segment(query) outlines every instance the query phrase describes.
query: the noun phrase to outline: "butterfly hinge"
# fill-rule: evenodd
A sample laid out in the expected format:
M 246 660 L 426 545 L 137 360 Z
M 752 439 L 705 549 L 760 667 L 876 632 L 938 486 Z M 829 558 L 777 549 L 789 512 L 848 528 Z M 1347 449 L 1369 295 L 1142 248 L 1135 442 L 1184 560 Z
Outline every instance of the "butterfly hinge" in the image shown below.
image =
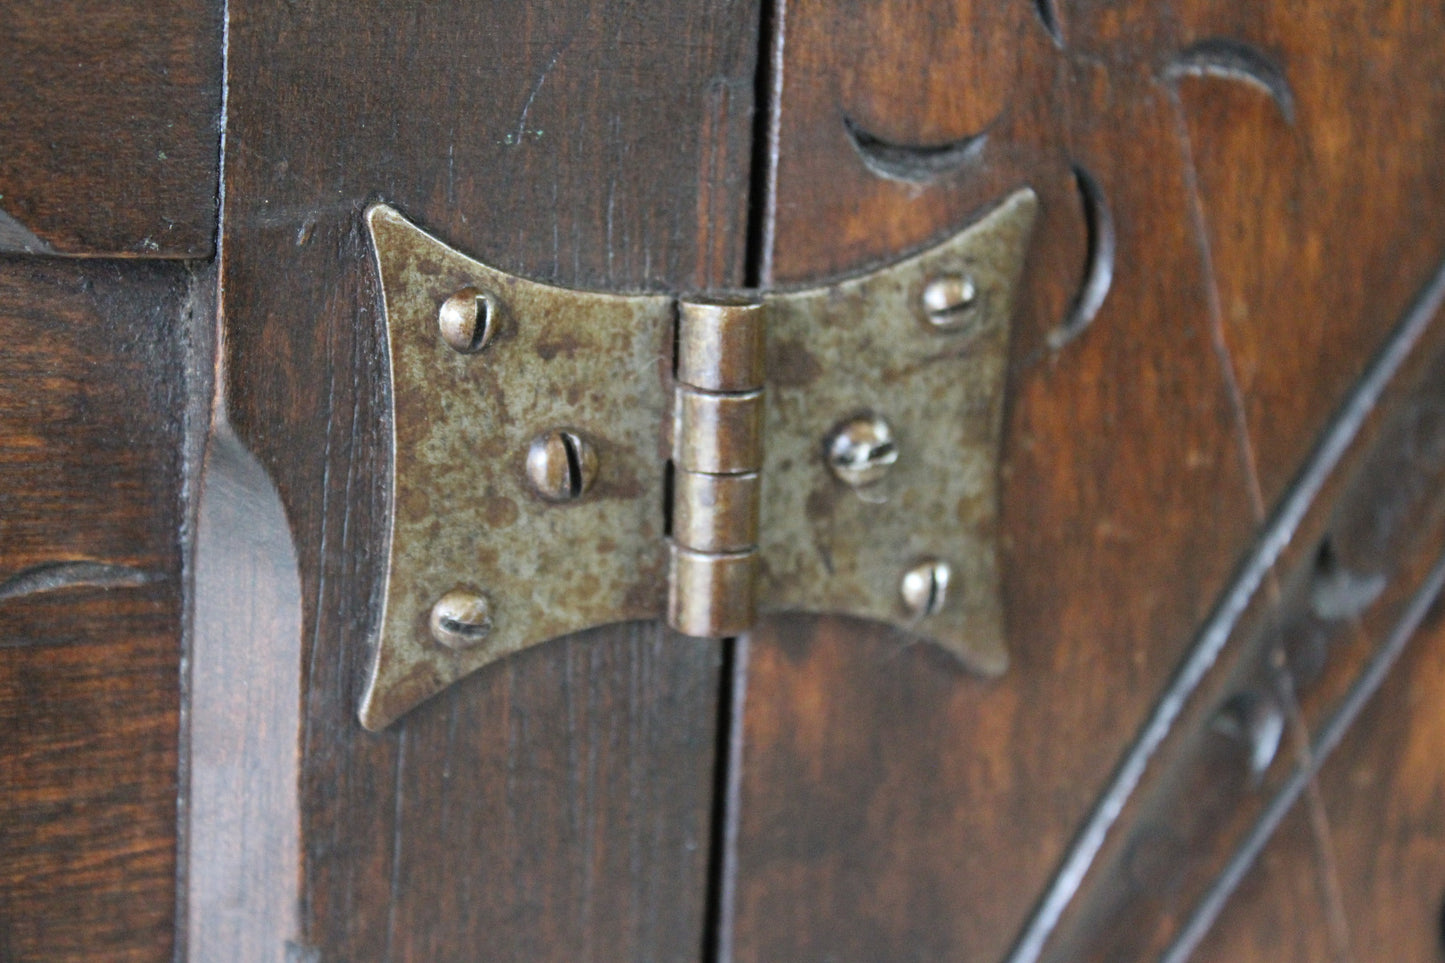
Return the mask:
M 705 298 L 579 291 L 519 278 L 465 257 L 382 204 L 366 212 L 385 308 L 391 483 L 385 589 L 360 716 L 365 727 L 378 730 L 468 673 L 512 653 L 591 626 L 663 617 L 685 636 L 726 637 L 748 631 L 760 614 L 788 611 L 846 614 L 892 625 L 941 645 L 974 671 L 994 676 L 1006 668 L 997 554 L 998 460 L 1010 320 L 1038 200 L 1023 188 L 951 238 L 889 266 L 820 286 Z

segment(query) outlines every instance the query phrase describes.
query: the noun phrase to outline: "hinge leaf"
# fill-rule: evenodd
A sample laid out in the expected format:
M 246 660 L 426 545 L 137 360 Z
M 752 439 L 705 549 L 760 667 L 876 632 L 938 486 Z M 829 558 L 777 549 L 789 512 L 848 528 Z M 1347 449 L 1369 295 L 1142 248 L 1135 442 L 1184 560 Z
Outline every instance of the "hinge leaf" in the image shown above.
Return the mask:
M 768 378 L 762 501 L 760 610 L 847 614 L 900 626 L 939 644 L 976 672 L 997 676 L 1007 667 L 997 557 L 998 464 L 1009 334 L 1016 292 L 1038 205 L 1034 191 L 1022 188 L 976 223 L 935 246 L 879 270 L 822 287 L 778 294 L 768 299 Z M 831 471 L 821 448 L 832 432 L 856 418 L 880 419 L 890 428 L 894 447 L 891 463 L 874 480 L 851 486 Z M 929 603 L 910 606 L 902 582 L 911 570 L 942 564 L 947 584 L 933 587 Z
M 360 713 L 364 726 L 380 730 L 409 709 L 489 662 L 552 638 L 600 624 L 655 617 L 663 608 L 666 567 L 659 426 L 671 407 L 666 380 L 673 300 L 665 296 L 586 293 L 518 278 L 467 257 L 427 234 L 388 206 L 376 205 L 367 212 L 386 313 L 386 380 L 391 386 L 391 527 L 383 611 Z M 594 477 L 576 500 L 549 500 L 529 478 L 528 456 L 534 442 L 563 430 L 597 453 Z M 484 300 L 485 346 L 471 354 L 455 349 L 441 332 L 443 309 L 456 294 L 469 290 Z M 483 601 L 486 621 L 438 641 L 430 623 L 439 600 L 454 591 Z M 569 442 L 557 445 L 564 472 L 581 470 Z

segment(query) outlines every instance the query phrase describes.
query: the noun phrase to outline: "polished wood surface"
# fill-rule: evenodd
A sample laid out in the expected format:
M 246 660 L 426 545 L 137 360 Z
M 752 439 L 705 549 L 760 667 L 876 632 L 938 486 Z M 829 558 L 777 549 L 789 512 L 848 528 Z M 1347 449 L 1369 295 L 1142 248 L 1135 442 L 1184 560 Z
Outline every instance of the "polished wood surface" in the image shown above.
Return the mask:
M 1019 181 L 1037 187 L 1044 203 L 1013 348 L 1003 492 L 1005 595 L 1013 666 L 995 683 L 969 677 L 937 654 L 844 621 L 807 619 L 768 625 L 751 642 L 739 762 L 736 959 L 1003 959 L 1067 847 L 1262 522 L 1351 384 L 1445 250 L 1444 100 L 1426 77 L 1440 69 L 1442 17 L 1409 4 L 1330 3 L 1328 9 L 1234 4 L 1120 7 L 1102 2 L 1053 6 L 1060 44 L 1028 5 L 949 4 L 963 31 L 926 30 L 932 18 L 910 4 L 871 5 L 866 19 L 843 5 L 796 0 L 783 6 L 771 277 L 783 282 L 842 272 L 926 242 Z M 1086 273 L 1090 226 L 1074 167 L 1098 183 L 1117 237 L 1110 292 L 1093 323 L 1059 348 L 1057 333 Z M 985 141 L 939 170 L 939 151 L 983 133 Z
M 1194 956 L 1199 963 L 1251 960 L 1310 963 L 1362 960 L 1437 960 L 1445 956 L 1442 913 L 1445 909 L 1445 769 L 1440 764 L 1445 724 L 1438 707 L 1445 696 L 1445 633 L 1437 613 L 1410 646 L 1392 675 L 1322 770 L 1314 792 L 1323 819 L 1324 835 L 1302 806 L 1272 840 Z
M 181 426 L 184 410 L 182 335 L 191 298 L 191 278 L 184 267 L 100 261 L 66 262 L 0 257 L 0 544 L 0 959 L 161 959 L 169 957 L 175 917 L 175 897 L 181 582 Z
M 0 959 L 520 960 L 1004 960 L 1124 753 L 1321 432 L 1445 251 L 1445 14 L 1427 4 L 1338 0 L 1318 4 L 767 0 L 681 5 L 635 0 L 528 5 L 231 2 L 227 4 L 18 5 L 0 11 L 0 213 L 0 536 Z M 699 292 L 816 281 L 887 261 L 955 230 L 1025 183 L 1043 200 L 1010 354 L 1001 529 L 1010 668 L 985 681 L 907 636 L 839 618 L 783 616 L 732 645 L 687 640 L 650 625 L 614 626 L 548 644 L 481 671 L 378 735 L 354 717 L 379 597 L 386 500 L 379 298 L 361 212 L 383 200 L 465 253 L 526 276 L 588 288 Z M 1246 878 L 1195 957 L 1202 960 L 1439 959 L 1445 881 L 1438 765 L 1442 633 L 1437 618 L 1422 632 Z M 1262 800 L 1236 766 L 1198 797 L 1241 809 L 1183 849 L 1125 851 L 1153 809 L 1134 802 L 1049 946 L 1049 959 L 1156 958 L 1189 909 L 1171 879 L 1212 879 Z M 1362 632 L 1300 698 L 1306 730 L 1379 640 Z M 1146 802 L 1176 792 L 1171 756 L 1198 742 L 1195 729 L 1168 743 L 1142 784 Z M 1279 569 L 1284 581 L 1313 547 L 1317 526 Z M 1202 727 L 1214 706 L 1202 698 L 1181 724 Z M 1110 890 L 1121 865 L 1147 886 Z
M 0 63 L 5 65 L 0 92 L 0 251 L 161 258 L 208 258 L 214 251 L 220 130 L 222 5 L 202 0 L 127 0 L 104 3 L 48 1 L 7 3 L 0 10 Z
M 332 958 L 579 960 L 688 959 L 702 951 L 712 799 L 718 648 L 645 627 L 621 627 L 547 645 L 476 674 L 379 735 L 363 731 L 355 719 L 369 623 L 376 617 L 384 490 L 380 443 L 378 291 L 360 214 L 370 201 L 383 200 L 465 252 L 526 276 L 593 288 L 708 288 L 741 283 L 757 9 L 746 3 L 698 7 L 643 3 L 487 7 L 449 2 L 398 10 L 385 4 L 330 3 L 299 8 L 261 1 L 232 3 L 221 272 L 224 331 L 222 424 L 269 475 L 292 535 L 299 581 L 301 634 L 292 660 L 252 666 L 249 683 L 271 693 L 299 683 L 299 913 L 294 952 Z M 196 635 L 197 655 L 225 640 Z M 260 759 L 283 774 L 290 758 Z

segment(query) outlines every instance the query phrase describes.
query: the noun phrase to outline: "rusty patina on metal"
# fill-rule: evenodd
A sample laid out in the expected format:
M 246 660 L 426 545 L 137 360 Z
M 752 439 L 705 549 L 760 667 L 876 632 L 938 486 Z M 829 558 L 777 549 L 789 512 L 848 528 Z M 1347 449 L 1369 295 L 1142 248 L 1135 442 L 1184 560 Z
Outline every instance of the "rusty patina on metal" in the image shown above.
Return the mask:
M 465 257 L 380 204 L 367 212 L 385 303 L 392 430 L 391 527 L 383 610 L 360 716 L 366 728 L 379 729 L 465 675 L 510 653 L 592 626 L 666 615 L 670 546 L 664 532 L 666 463 L 673 445 L 675 298 L 575 291 L 515 277 Z M 1009 323 L 1038 200 L 1024 188 L 956 236 L 893 265 L 821 287 L 764 293 L 760 313 L 767 346 L 762 430 L 759 557 L 736 569 L 761 610 L 845 613 L 904 627 L 945 647 L 975 671 L 995 675 L 1006 668 L 996 544 L 998 450 Z M 865 413 L 886 420 L 898 457 L 866 485 L 847 484 L 829 466 L 828 440 L 837 427 Z M 548 433 L 570 435 L 596 457 L 586 489 L 565 500 L 544 497 L 528 473 L 528 454 Z M 925 613 L 905 599 L 902 580 L 926 559 L 948 566 L 947 594 Z M 941 325 L 926 291 L 942 279 L 968 296 Z M 470 621 L 446 615 L 453 610 L 486 613 Z
M 510 653 L 592 625 L 657 617 L 665 606 L 667 551 L 663 535 L 664 479 L 660 427 L 671 412 L 670 365 L 673 299 L 660 295 L 626 296 L 575 291 L 513 277 L 454 251 L 383 205 L 366 212 L 384 297 L 392 405 L 392 521 L 383 616 L 359 716 L 367 728 L 378 729 L 467 674 Z M 535 439 L 557 428 L 578 433 L 596 451 L 596 473 L 583 498 L 554 502 L 540 495 L 527 475 L 527 457 Z M 486 597 L 492 627 L 468 649 L 437 644 L 427 624 L 435 601 L 458 588 Z M 470 286 L 491 300 L 490 323 L 497 325 L 483 350 L 462 354 L 442 339 L 438 314 L 451 295 Z
M 803 611 L 852 615 L 904 627 L 942 646 L 979 674 L 998 675 L 1007 668 L 997 555 L 998 468 L 1005 373 L 1015 296 L 1037 208 L 1036 194 L 1026 188 L 1011 195 L 978 222 L 943 242 L 886 268 L 824 287 L 773 294 L 767 298 L 767 384 L 762 499 L 760 612 Z M 825 446 L 835 428 L 862 413 L 881 417 L 891 430 L 898 457 L 876 481 L 856 488 L 830 471 Z M 945 561 L 952 569 L 946 600 L 937 614 L 917 616 L 904 599 L 901 580 L 924 558 Z M 973 292 L 967 310 L 945 327 L 930 318 L 924 294 L 930 283 L 947 278 L 966 279 Z

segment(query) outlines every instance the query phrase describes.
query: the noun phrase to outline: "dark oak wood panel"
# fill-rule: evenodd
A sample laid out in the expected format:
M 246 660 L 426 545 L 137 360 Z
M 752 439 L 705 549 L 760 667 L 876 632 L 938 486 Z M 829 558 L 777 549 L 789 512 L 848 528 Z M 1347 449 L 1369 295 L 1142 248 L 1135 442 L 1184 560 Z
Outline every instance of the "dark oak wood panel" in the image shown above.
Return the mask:
M 1206 942 L 1193 955 L 1197 963 L 1247 960 L 1333 962 L 1329 916 L 1321 879 L 1314 832 L 1307 812 L 1297 807 L 1284 821 L 1256 869 L 1233 896 L 1230 908 L 1211 930 Z M 1381 958 L 1431 960 L 1429 955 L 1414 957 L 1386 952 Z
M 771 243 L 762 255 L 767 281 L 808 281 L 892 259 L 961 224 L 969 214 L 1003 196 L 1007 189 L 1029 180 L 1044 198 L 1047 218 L 1052 189 L 1062 186 L 1069 158 L 1060 155 L 1046 173 L 1037 162 L 1054 141 L 1056 102 L 1046 95 L 1057 55 L 1028 3 L 990 4 L 961 0 L 933 3 L 794 2 L 778 3 L 773 74 L 774 124 Z M 1062 211 L 1036 228 L 1036 237 L 1070 255 L 1076 238 L 1053 223 L 1070 223 Z
M 1204 48 L 1202 71 L 1239 55 L 1227 46 L 1210 55 L 1212 38 L 1231 38 L 1264 58 L 1253 76 L 1182 76 L 1177 82 L 1183 158 L 1195 167 L 1203 242 L 1209 254 L 1221 342 L 1227 347 L 1264 502 L 1272 502 L 1287 483 L 1342 393 L 1360 374 L 1396 318 L 1445 254 L 1445 226 L 1438 214 L 1445 202 L 1445 168 L 1437 161 L 1445 141 L 1445 94 L 1435 80 L 1445 68 L 1445 10 L 1396 0 L 1321 4 L 1190 4 L 1179 11 L 1185 52 Z M 1275 81 L 1268 69 L 1277 69 L 1281 90 L 1273 99 L 1261 84 Z
M 0 87 L 0 251 L 152 257 L 209 257 L 214 248 L 219 144 L 222 4 L 200 0 L 107 3 L 57 2 L 6 4 L 0 11 L 0 62 L 5 64 L 5 81 Z
M 1276 835 L 1193 958 L 1201 963 L 1251 959 L 1282 961 L 1386 960 L 1434 961 L 1445 958 L 1442 911 L 1445 900 L 1445 773 L 1439 763 L 1445 725 L 1438 707 L 1445 696 L 1445 633 L 1437 615 L 1421 632 L 1317 778 L 1317 794 L 1327 818 L 1328 838 L 1305 830 L 1305 811 L 1296 811 L 1291 828 Z
M 1006 66 L 1001 83 L 1020 92 L 989 137 L 1003 159 L 912 185 L 872 178 L 850 145 L 807 138 L 812 118 L 797 121 L 804 134 L 790 141 L 785 86 L 781 154 L 831 171 L 790 179 L 786 160 L 779 173 L 777 271 L 787 277 L 841 269 L 848 250 L 789 237 L 816 211 L 809 183 L 863 180 L 854 217 L 886 234 L 865 256 L 882 257 L 960 221 L 1008 183 L 1033 182 L 1044 201 L 1015 337 L 1004 489 L 1004 576 L 1012 667 L 997 683 L 969 677 L 935 652 L 837 622 L 811 623 L 811 633 L 776 625 L 753 641 L 744 732 L 738 875 L 738 958 L 1000 959 L 1116 756 L 1253 527 L 1229 427 L 1229 400 L 1217 367 L 1183 360 L 1210 356 L 1198 262 L 1189 243 L 1183 176 L 1177 165 L 1137 163 L 1174 149 L 1174 125 L 1138 93 L 1141 82 L 1124 73 L 1112 87 L 1079 81 L 1024 4 L 1014 41 L 994 54 Z M 1092 147 L 1085 162 L 1104 187 L 1118 225 L 1118 262 L 1109 299 L 1091 329 L 1053 357 L 1046 346 L 1083 272 L 1086 232 L 1069 164 L 1082 150 L 1068 140 Z M 877 85 L 891 94 L 895 142 L 929 143 L 927 102 L 885 79 Z M 849 52 L 822 44 L 832 12 L 819 8 L 817 33 L 793 33 L 794 57 L 848 70 Z M 765 705 L 797 706 L 803 717 L 774 722 Z M 1070 129 L 1068 119 L 1110 107 L 1114 115 Z M 966 17 L 1004 16 L 978 4 Z M 789 22 L 803 21 L 809 10 L 794 5 Z
M 189 309 L 189 277 L 185 267 L 4 258 L 0 260 L 0 599 L 0 865 L 0 959 L 170 959 L 175 910 L 178 689 L 180 646 L 180 444 L 185 390 L 181 365 L 183 321 Z
M 853 624 L 815 619 L 775 622 L 752 639 L 742 734 L 735 937 L 737 958 L 998 959 L 1005 955 L 1069 841 L 1219 591 L 1339 401 L 1445 249 L 1440 219 L 1445 106 L 1425 75 L 1439 72 L 1445 22 L 1409 5 L 1330 4 L 1328 10 L 1234 4 L 1134 7 L 1046 4 L 1060 44 L 1029 5 L 946 4 L 925 14 L 903 3 L 856 9 L 803 0 L 782 8 L 771 277 L 794 282 L 888 258 L 960 223 L 1014 183 L 1033 183 L 1045 202 L 1015 335 L 1004 470 L 1005 585 L 1013 666 L 997 683 L 968 677 L 937 654 Z M 1073 168 L 1089 172 L 1111 217 L 1116 244 L 1110 292 L 1093 324 L 1061 347 L 1057 333 L 1086 271 L 1091 227 Z M 1394 73 L 1411 77 L 1412 101 L 1395 98 Z M 957 29 L 921 31 L 929 16 Z
M 701 952 L 710 805 L 717 662 L 711 645 L 672 636 L 653 625 L 597 631 L 514 657 L 512 663 L 442 696 L 444 705 L 407 724 L 399 735 L 406 787 L 399 815 L 405 819 L 392 892 L 393 953 L 399 959 L 666 960 L 695 958 Z
M 378 736 L 361 731 L 355 716 L 368 622 L 374 618 L 383 514 L 378 299 L 360 215 L 369 200 L 383 199 L 460 249 L 515 272 L 574 285 L 616 289 L 709 288 L 741 282 L 757 14 L 751 3 L 692 6 L 639 2 L 485 6 L 232 3 L 222 267 L 226 397 L 221 433 L 233 431 L 269 475 L 291 530 L 301 593 L 299 774 L 300 932 L 252 931 L 323 959 L 687 959 L 701 953 L 710 824 L 718 648 L 646 628 L 620 627 L 545 646 L 479 673 Z M 248 683 L 281 693 L 298 666 L 253 665 Z
M 1160 959 L 1166 948 L 1189 946 L 1212 918 L 1210 889 L 1229 872 L 1233 856 L 1281 804 L 1301 807 L 1327 850 L 1327 820 L 1311 793 L 1296 801 L 1298 768 L 1314 765 L 1307 744 L 1328 745 L 1368 666 L 1394 649 L 1395 626 L 1445 544 L 1445 501 L 1440 498 L 1445 431 L 1440 415 L 1442 395 L 1441 324 L 1426 327 L 1411 359 L 1362 426 L 1362 438 L 1296 531 L 1293 547 L 1264 581 L 1253 605 L 1206 674 L 1094 863 L 1095 868 L 1061 926 L 1048 960 Z

